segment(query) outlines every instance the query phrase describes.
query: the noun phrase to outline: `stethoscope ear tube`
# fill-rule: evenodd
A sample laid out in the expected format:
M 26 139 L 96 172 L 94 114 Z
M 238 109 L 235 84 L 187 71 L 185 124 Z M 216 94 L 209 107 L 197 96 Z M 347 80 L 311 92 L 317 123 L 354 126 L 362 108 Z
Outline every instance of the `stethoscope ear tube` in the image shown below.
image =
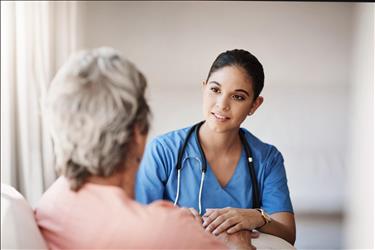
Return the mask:
M 176 165 L 176 169 L 179 170 L 181 169 L 182 165 L 181 166 L 182 161 L 182 157 L 186 147 L 188 143 L 189 138 L 190 138 L 192 133 L 196 130 L 197 125 L 202 124 L 204 123 L 202 122 L 200 122 L 192 127 L 188 132 L 183 144 L 180 150 L 179 151 Z
M 207 161 L 203 150 L 201 144 L 199 137 L 199 130 L 201 126 L 204 122 L 204 121 L 201 122 L 195 125 L 195 134 L 198 144 L 198 146 L 200 153 L 202 161 L 202 167 L 201 171 L 202 173 L 206 173 L 207 169 Z

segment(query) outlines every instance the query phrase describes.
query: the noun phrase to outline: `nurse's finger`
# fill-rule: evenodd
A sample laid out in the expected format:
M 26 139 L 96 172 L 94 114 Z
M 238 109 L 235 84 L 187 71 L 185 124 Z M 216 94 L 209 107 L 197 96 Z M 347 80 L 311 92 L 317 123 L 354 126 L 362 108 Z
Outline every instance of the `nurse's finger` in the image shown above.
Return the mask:
M 227 230 L 227 229 L 232 227 L 232 226 L 240 224 L 240 221 L 234 217 L 229 217 L 216 228 L 213 232 L 214 235 L 217 235 Z
M 206 213 L 202 216 L 208 217 L 206 216 L 212 217 L 218 215 L 216 214 L 220 215 L 227 212 L 226 210 L 222 209 L 206 209 Z
M 215 212 L 219 212 L 219 214 L 222 214 L 232 211 L 232 208 L 230 207 L 226 207 L 224 208 L 208 208 L 206 209 L 206 213 L 202 216 L 209 216 Z
M 208 215 L 205 215 L 203 218 L 204 221 L 203 226 L 205 227 L 207 226 L 214 220 L 223 213 L 223 212 L 219 210 L 216 210 L 214 211 Z
M 214 212 L 218 210 L 219 209 L 208 209 L 207 207 L 205 214 L 204 213 L 203 217 L 206 217 L 210 215 Z
M 215 219 L 209 224 L 207 225 L 206 230 L 206 231 L 211 232 L 213 232 L 215 230 L 226 221 L 228 220 L 228 214 L 223 214 L 219 216 Z M 217 232 L 216 236 L 218 234 Z M 232 219 L 231 221 L 233 221 Z
M 226 231 L 228 234 L 232 234 L 237 232 L 243 229 L 243 225 L 240 223 L 237 224 L 231 227 Z

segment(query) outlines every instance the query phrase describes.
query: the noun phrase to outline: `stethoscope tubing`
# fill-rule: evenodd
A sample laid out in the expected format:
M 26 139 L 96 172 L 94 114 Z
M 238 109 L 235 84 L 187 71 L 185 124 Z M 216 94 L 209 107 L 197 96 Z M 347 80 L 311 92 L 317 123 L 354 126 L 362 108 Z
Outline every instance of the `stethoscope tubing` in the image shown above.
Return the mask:
M 187 134 L 183 144 L 179 151 L 176 165 L 177 175 L 177 184 L 176 197 L 174 203 L 175 207 L 177 205 L 179 198 L 180 189 L 181 183 L 182 157 L 184 153 L 189 140 L 194 131 L 198 144 L 198 146 L 202 161 L 201 174 L 201 179 L 198 197 L 199 214 L 202 215 L 202 205 L 201 205 L 203 185 L 206 171 L 207 171 L 207 161 L 198 136 L 199 130 L 201 126 L 205 121 L 201 121 L 190 128 Z M 250 147 L 245 137 L 244 132 L 240 129 L 239 133 L 240 139 L 245 151 L 247 158 L 247 162 L 252 183 L 253 203 L 253 208 L 260 208 L 260 198 L 258 184 L 257 180 L 253 161 L 252 154 Z

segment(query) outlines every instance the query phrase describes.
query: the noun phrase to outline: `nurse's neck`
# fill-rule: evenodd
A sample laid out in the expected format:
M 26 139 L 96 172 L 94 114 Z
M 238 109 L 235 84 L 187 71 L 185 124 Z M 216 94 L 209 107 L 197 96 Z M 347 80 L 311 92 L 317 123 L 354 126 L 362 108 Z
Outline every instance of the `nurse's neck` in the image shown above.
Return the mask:
M 210 128 L 206 122 L 201 127 L 199 131 L 199 136 L 200 142 L 206 154 L 207 149 L 212 153 L 228 153 L 241 147 L 241 142 L 239 136 L 239 131 L 237 130 L 223 132 Z

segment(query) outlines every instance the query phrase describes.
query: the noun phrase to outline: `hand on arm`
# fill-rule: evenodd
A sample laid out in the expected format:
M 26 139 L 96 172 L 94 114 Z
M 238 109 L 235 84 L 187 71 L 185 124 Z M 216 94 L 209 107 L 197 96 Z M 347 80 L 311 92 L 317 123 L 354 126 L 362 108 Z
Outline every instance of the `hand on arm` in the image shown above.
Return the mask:
M 265 225 L 263 218 L 260 212 L 254 209 L 225 208 L 222 209 L 207 209 L 205 214 L 202 216 L 204 222 L 203 225 L 207 231 L 211 232 L 216 235 L 217 235 L 225 231 L 230 234 L 243 230 L 257 229 L 262 232 L 268 233 L 284 239 L 294 245 L 295 237 L 295 228 L 294 215 L 286 212 L 276 213 L 271 216 L 272 222 Z
M 251 243 L 251 239 L 260 237 L 259 236 L 259 232 L 255 231 L 254 232 L 250 230 L 240 230 L 240 231 L 233 233 L 230 234 L 224 231 L 217 235 L 218 239 L 219 239 L 225 243 L 225 245 L 231 249 L 248 249 L 255 250 L 255 248 Z M 198 211 L 193 208 L 181 208 L 185 213 L 191 215 L 201 226 L 203 222 L 203 218 L 199 215 Z
M 263 218 L 260 216 L 259 212 L 253 209 L 227 208 L 221 209 L 207 209 L 206 212 L 203 216 L 203 225 L 207 231 L 211 232 L 216 235 L 220 234 L 221 232 L 234 233 L 244 229 L 249 230 L 260 227 L 264 224 Z

